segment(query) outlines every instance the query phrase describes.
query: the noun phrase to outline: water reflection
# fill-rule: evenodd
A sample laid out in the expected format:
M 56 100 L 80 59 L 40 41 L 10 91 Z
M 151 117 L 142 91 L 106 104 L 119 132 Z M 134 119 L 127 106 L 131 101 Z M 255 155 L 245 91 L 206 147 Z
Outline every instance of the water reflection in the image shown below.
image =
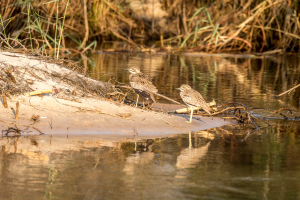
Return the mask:
M 143 152 L 137 151 L 129 155 L 126 159 L 125 167 L 124 167 L 123 171 L 128 175 L 134 175 L 134 173 L 136 170 L 136 168 L 142 167 L 151 162 L 152 162 L 153 159 L 155 154 L 152 151 L 151 145 L 150 147 L 149 145 L 149 151 L 145 152 Z
M 293 56 L 287 57 L 283 56 L 277 57 L 256 57 L 247 56 L 241 57 L 207 56 L 167 55 L 152 55 L 138 54 L 134 55 L 130 54 L 95 54 L 91 59 L 94 64 L 91 68 L 91 76 L 97 79 L 104 81 L 115 79 L 121 83 L 128 83 L 128 74 L 123 70 L 132 66 L 137 66 L 146 74 L 153 77 L 153 83 L 158 89 L 160 93 L 176 100 L 180 100 L 179 93 L 174 89 L 183 84 L 188 84 L 201 93 L 208 102 L 215 98 L 219 103 L 229 101 L 237 101 L 253 107 L 273 109 L 276 110 L 290 103 L 295 108 L 299 108 L 299 96 L 298 89 L 294 91 L 291 95 L 282 96 L 279 100 L 273 99 L 274 95 L 279 94 L 296 85 L 299 84 L 300 68 L 299 56 Z M 160 99 L 159 102 L 164 102 L 164 99 Z
M 172 137 L 140 139 L 134 138 L 98 138 L 94 136 L 58 136 L 54 137 L 50 135 L 0 138 L 1 153 L 0 158 L 0 199 L 191 199 L 300 199 L 300 126 L 297 121 L 285 120 L 279 114 L 268 118 L 274 126 L 261 125 L 260 131 L 252 132 L 242 126 L 230 126 L 177 135 Z M 207 100 L 215 99 L 219 102 L 232 101 L 242 102 L 253 108 L 258 107 L 254 114 L 259 117 L 269 111 L 264 108 L 275 110 L 285 106 L 298 112 L 299 102 L 298 90 L 279 99 L 273 99 L 273 95 L 280 93 L 299 83 L 299 57 L 288 59 L 282 57 L 257 59 L 246 57 L 237 58 L 231 57 L 200 57 L 169 55 L 153 56 L 149 55 L 111 54 L 99 54 L 93 58 L 94 65 L 91 69 L 93 77 L 105 81 L 115 78 L 119 82 L 128 83 L 128 76 L 123 69 L 136 65 L 149 75 L 154 76 L 153 81 L 161 93 L 176 100 L 180 98 L 175 88 L 185 83 L 200 91 Z
M 0 188 L 0 199 L 39 199 L 43 198 L 50 199 L 121 199 L 187 199 L 191 198 L 226 199 L 238 199 L 242 198 L 257 199 L 276 199 L 280 197 L 284 199 L 299 199 L 300 160 L 298 159 L 300 155 L 300 126 L 292 122 L 286 122 L 274 127 L 270 127 L 251 135 L 243 142 L 244 135 L 236 128 L 217 128 L 204 131 L 177 135 L 173 137 L 140 140 L 135 151 L 135 142 L 131 140 L 112 141 L 98 139 L 92 140 L 85 138 L 71 138 L 63 137 L 59 138 L 44 136 L 9 138 L 0 139 L 1 150 L 0 171 L 1 175 Z
M 205 145 L 201 147 L 195 148 L 192 147 L 192 137 L 190 132 L 189 134 L 189 147 L 185 149 L 181 150 L 180 154 L 177 158 L 177 160 L 176 167 L 179 169 L 187 168 L 191 168 L 205 156 L 207 152 L 210 145 L 210 142 L 209 142 Z M 198 140 L 194 141 L 197 142 L 197 141 Z

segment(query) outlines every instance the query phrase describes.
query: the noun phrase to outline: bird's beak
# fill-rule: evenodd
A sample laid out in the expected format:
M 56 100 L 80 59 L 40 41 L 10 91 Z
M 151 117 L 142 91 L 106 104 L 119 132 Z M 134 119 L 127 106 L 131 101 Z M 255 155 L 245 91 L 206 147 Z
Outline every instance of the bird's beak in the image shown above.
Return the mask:
M 129 69 L 125 69 L 123 70 L 129 71 Z
M 176 90 L 180 90 L 180 88 L 175 88 Z

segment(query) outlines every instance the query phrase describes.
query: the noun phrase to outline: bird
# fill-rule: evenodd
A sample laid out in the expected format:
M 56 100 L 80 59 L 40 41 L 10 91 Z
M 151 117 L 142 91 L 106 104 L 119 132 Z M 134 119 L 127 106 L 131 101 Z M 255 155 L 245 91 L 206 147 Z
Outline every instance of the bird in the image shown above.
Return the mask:
M 195 90 L 192 89 L 189 85 L 185 84 L 184 84 L 179 87 L 181 88 L 175 88 L 179 90 L 180 90 L 180 95 L 185 104 L 187 104 L 191 109 L 190 121 L 189 119 L 188 123 L 192 123 L 192 117 L 194 109 L 194 107 L 197 107 L 204 110 L 209 114 L 211 115 L 210 109 L 206 102 L 200 93 Z
M 155 102 L 156 102 L 153 94 L 157 93 L 158 92 L 157 88 L 153 85 L 151 78 L 146 75 L 140 71 L 141 70 L 137 67 L 129 67 L 131 68 L 127 69 L 131 74 L 129 76 L 129 81 L 131 86 L 137 94 L 137 98 L 136 105 L 137 108 L 138 99 L 140 95 L 143 99 L 144 99 L 151 105 Z

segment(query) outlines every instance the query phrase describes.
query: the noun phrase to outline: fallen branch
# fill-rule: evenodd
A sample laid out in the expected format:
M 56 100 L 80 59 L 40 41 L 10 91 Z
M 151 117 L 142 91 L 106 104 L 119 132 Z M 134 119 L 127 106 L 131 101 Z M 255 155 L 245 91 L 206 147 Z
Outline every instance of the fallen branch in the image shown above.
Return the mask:
M 18 119 L 19 113 L 19 100 L 16 104 L 16 119 Z
M 16 134 L 21 135 L 20 131 L 17 127 L 16 125 L 16 128 L 11 127 L 10 126 L 7 130 L 2 130 L 2 136 L 5 131 L 6 131 L 5 136 L 9 136 L 7 135 L 12 132 L 14 133 L 18 133 Z
M 175 110 L 176 113 L 183 113 L 191 111 L 192 108 L 194 109 L 192 110 L 198 110 L 202 108 L 196 107 L 192 107 L 193 108 L 190 107 L 186 108 L 184 108 Z M 211 101 L 213 102 L 207 103 L 208 107 L 211 107 L 216 105 L 216 104 L 215 100 Z
M 224 110 L 217 112 L 211 114 L 213 115 L 217 115 L 222 113 L 228 110 L 233 109 L 244 109 L 244 107 L 230 107 L 223 109 Z M 209 114 L 204 114 L 202 115 L 206 115 L 211 116 Z
M 4 122 L 5 123 L 17 125 L 21 126 L 30 127 L 30 125 L 19 124 L 17 123 L 7 121 L 1 120 L 0 121 L 0 122 Z
M 175 103 L 180 105 L 184 107 L 186 107 L 186 105 L 184 105 L 170 98 L 165 96 L 158 93 L 152 93 L 155 95 L 163 98 Z M 128 86 L 116 86 L 116 88 L 120 87 L 118 88 L 132 89 L 132 87 Z
M 71 101 L 77 102 L 78 103 L 82 103 L 82 101 L 78 99 L 66 97 L 67 96 L 58 95 L 57 98 L 60 99 Z
M 25 70 L 26 72 L 33 76 L 33 77 L 42 81 L 46 81 L 45 80 L 38 76 L 34 73 L 26 69 Z
M 280 94 L 275 96 L 275 97 L 279 97 L 287 93 L 289 93 L 293 90 L 299 87 L 300 85 L 299 83 L 298 85 L 297 85 L 294 87 Z
M 50 90 L 43 90 L 35 91 L 28 93 L 23 94 L 26 96 L 32 96 L 40 94 L 44 94 L 51 93 L 52 92 L 51 88 Z
M 184 107 L 186 107 L 186 105 L 184 105 L 172 99 L 158 93 L 154 93 L 154 95 L 158 96 L 173 102 L 180 105 Z
M 41 132 L 41 131 L 34 127 L 30 125 L 19 124 L 17 123 L 7 121 L 1 120 L 0 121 L 0 122 L 4 122 L 5 123 L 17 125 L 22 126 L 24 126 L 28 128 L 32 128 L 36 130 L 42 135 L 43 135 L 45 134 Z
M 277 110 L 272 113 L 268 115 L 263 117 L 263 119 L 264 119 L 274 114 L 279 112 L 281 110 L 288 110 L 291 114 L 293 118 L 293 113 L 290 109 L 286 108 L 282 108 L 278 110 Z
M 45 134 L 36 128 L 34 127 L 30 127 L 36 130 L 41 134 L 39 135 L 45 135 Z
M 224 106 L 232 104 L 237 104 L 242 106 L 240 107 L 232 107 L 226 108 L 221 111 L 214 113 L 211 115 L 215 115 L 225 112 L 226 110 L 235 109 L 243 109 L 246 113 L 246 117 L 247 117 L 249 122 L 254 125 L 256 129 L 260 129 L 259 128 L 252 120 L 251 117 L 255 119 L 259 119 L 255 117 L 251 114 L 250 114 L 247 106 L 241 103 L 235 102 L 232 102 L 228 103 L 222 106 Z M 202 114 L 203 116 L 208 115 L 210 114 Z
M 5 108 L 8 108 L 6 96 L 4 91 L 2 95 L 3 103 Z

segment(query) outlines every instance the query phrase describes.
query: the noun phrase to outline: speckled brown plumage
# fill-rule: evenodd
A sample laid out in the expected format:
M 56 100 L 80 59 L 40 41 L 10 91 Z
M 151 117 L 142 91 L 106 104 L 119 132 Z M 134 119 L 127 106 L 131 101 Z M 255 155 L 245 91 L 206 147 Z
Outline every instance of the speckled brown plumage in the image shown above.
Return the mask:
M 135 91 L 136 93 L 142 97 L 151 104 L 156 101 L 155 100 L 153 93 L 157 93 L 158 91 L 156 87 L 152 84 L 151 78 L 144 74 L 139 71 L 141 70 L 137 67 L 132 67 L 128 70 L 132 73 L 129 76 L 129 81 L 131 86 Z
M 204 110 L 209 114 L 211 115 L 210 109 L 206 102 L 200 93 L 192 89 L 189 85 L 184 84 L 179 88 L 178 88 L 181 92 L 180 91 L 180 95 L 183 101 L 190 107 L 197 107 Z M 193 122 L 192 121 L 193 108 L 192 110 L 191 108 L 191 115 L 189 123 Z
M 180 92 L 180 95 L 182 99 L 187 105 L 192 107 L 192 106 L 200 108 L 204 110 L 209 114 L 211 115 L 210 110 L 209 112 L 210 108 L 207 105 L 206 101 L 204 99 L 200 93 L 190 88 L 190 89 L 185 90 Z

